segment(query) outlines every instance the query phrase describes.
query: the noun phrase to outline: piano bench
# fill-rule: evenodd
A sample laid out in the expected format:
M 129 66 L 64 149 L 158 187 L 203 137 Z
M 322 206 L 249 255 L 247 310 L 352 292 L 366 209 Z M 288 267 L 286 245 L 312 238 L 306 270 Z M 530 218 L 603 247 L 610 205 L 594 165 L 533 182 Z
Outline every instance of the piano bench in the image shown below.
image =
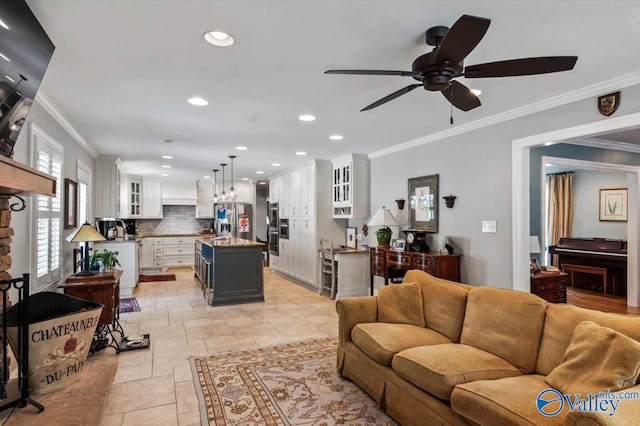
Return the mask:
M 598 275 L 603 277 L 604 292 L 604 296 L 607 297 L 607 289 L 610 276 L 612 278 L 611 282 L 613 287 L 613 296 L 617 295 L 616 294 L 616 283 L 615 274 L 612 274 L 614 268 L 588 266 L 569 264 L 562 264 L 561 267 L 562 271 L 570 274 L 570 280 L 572 288 L 574 287 L 574 274 L 575 272 L 587 274 Z

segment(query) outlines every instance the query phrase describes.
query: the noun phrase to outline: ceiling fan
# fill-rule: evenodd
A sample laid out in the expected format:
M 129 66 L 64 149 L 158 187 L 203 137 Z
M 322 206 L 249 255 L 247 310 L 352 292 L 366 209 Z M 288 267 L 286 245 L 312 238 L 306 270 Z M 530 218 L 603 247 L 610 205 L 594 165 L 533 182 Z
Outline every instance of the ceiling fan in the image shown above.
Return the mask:
M 574 56 L 537 57 L 508 60 L 481 64 L 464 67 L 463 60 L 478 44 L 484 36 L 490 24 L 490 19 L 466 15 L 462 15 L 450 29 L 444 26 L 431 27 L 426 33 L 426 43 L 434 48 L 431 52 L 420 56 L 412 63 L 412 71 L 367 70 L 327 70 L 325 74 L 380 75 L 405 76 L 411 77 L 420 82 L 403 88 L 365 107 L 361 111 L 371 110 L 421 86 L 427 91 L 440 91 L 451 104 L 460 110 L 468 111 L 481 105 L 480 100 L 470 89 L 454 79 L 458 77 L 473 78 L 502 77 L 532 75 L 572 70 L 578 58 Z

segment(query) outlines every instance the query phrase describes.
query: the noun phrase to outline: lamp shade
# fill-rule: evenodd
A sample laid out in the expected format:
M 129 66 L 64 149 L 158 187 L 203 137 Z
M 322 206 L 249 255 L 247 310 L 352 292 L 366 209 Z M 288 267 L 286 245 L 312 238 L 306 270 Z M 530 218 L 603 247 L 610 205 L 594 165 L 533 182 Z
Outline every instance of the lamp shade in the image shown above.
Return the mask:
M 530 236 L 530 253 L 541 253 L 541 249 L 538 238 L 537 236 Z
M 87 242 L 104 241 L 107 239 L 101 234 L 89 223 L 85 223 L 66 238 L 67 242 L 78 243 Z
M 389 210 L 383 207 L 377 210 L 377 211 L 367 224 L 369 226 L 385 226 L 399 225 L 395 218 Z

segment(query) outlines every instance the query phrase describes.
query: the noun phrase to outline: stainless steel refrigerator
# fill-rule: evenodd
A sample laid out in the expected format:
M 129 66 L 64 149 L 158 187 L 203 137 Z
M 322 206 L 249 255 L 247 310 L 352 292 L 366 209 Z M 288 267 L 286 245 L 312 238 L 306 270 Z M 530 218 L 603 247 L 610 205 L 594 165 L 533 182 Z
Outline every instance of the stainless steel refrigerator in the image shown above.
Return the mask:
M 215 228 L 218 235 L 228 235 L 249 240 L 253 240 L 254 231 L 253 226 L 253 209 L 251 204 L 245 203 L 236 203 L 228 202 L 215 204 Z

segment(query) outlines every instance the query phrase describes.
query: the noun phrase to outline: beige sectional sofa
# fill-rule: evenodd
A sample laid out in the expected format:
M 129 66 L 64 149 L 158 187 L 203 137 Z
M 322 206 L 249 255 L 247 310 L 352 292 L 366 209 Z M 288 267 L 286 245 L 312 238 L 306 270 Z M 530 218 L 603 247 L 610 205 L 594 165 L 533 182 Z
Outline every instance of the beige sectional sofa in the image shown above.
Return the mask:
M 409 271 L 401 284 L 380 289 L 378 296 L 340 299 L 336 306 L 339 316 L 339 343 L 337 365 L 339 373 L 357 384 L 383 406 L 389 415 L 404 425 L 625 425 L 640 424 L 640 399 L 632 399 L 640 393 L 640 317 L 605 313 L 566 305 L 550 304 L 535 295 L 509 290 L 486 287 L 473 287 L 436 278 L 421 271 Z M 587 393 L 624 388 L 626 400 L 610 401 L 603 395 L 596 401 Z

